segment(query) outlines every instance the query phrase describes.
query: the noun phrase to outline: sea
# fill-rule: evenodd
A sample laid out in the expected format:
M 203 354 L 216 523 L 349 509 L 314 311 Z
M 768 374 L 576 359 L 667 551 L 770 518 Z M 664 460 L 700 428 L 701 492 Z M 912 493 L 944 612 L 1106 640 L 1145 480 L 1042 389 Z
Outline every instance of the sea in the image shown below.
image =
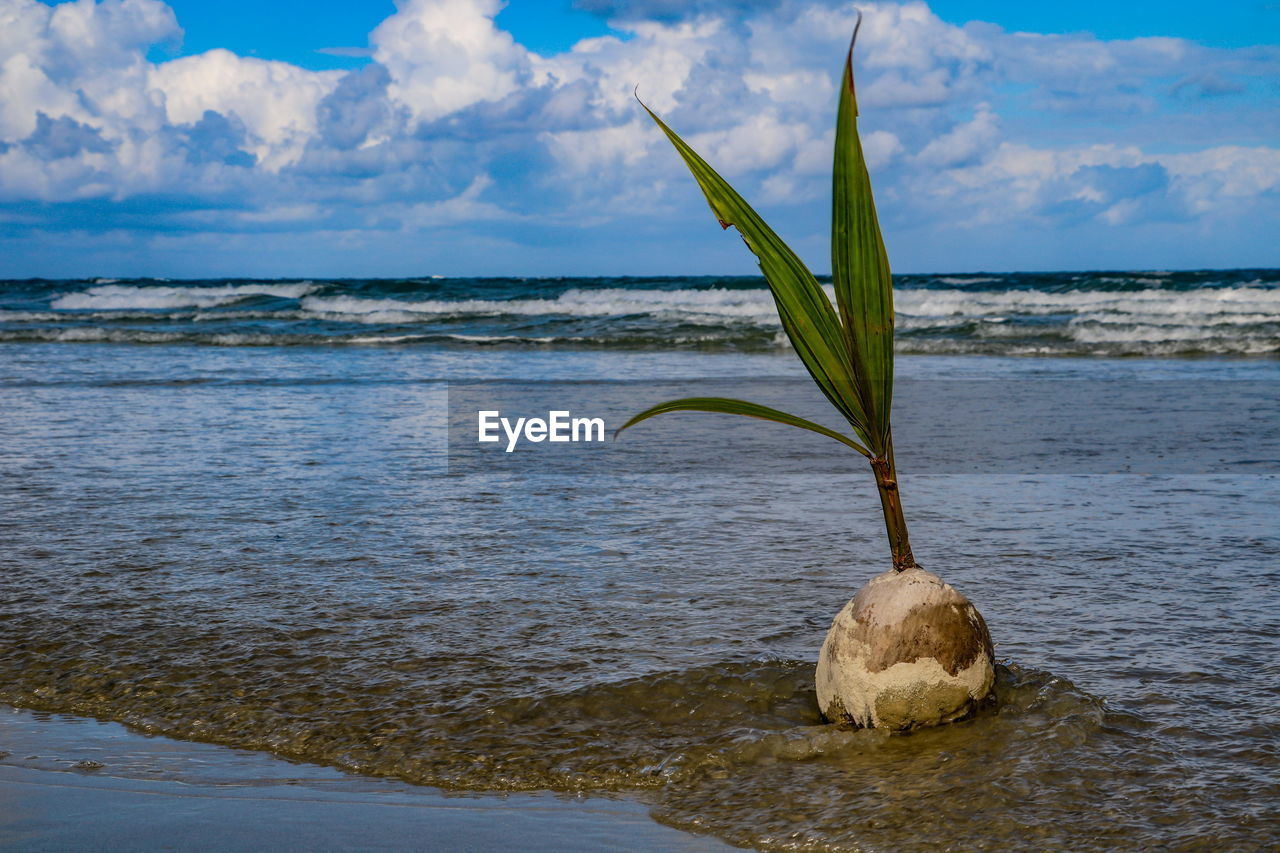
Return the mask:
M 755 277 L 326 280 L 29 280 L 0 282 L 0 703 L 44 713 L 117 721 L 143 733 L 273 754 L 291 761 L 472 796 L 531 790 L 641 802 L 657 822 L 747 847 L 772 850 L 1273 850 L 1280 846 L 1280 269 L 909 275 L 895 277 L 898 360 L 894 423 L 901 491 L 917 559 L 971 598 L 989 623 L 999 665 L 995 702 L 965 722 L 901 735 L 824 724 L 813 696 L 814 661 L 832 617 L 864 582 L 890 565 L 875 488 L 864 459 L 827 438 L 759 421 L 693 413 L 662 416 L 612 436 L 631 414 L 671 396 L 724 394 L 779 406 L 839 428 L 782 334 L 768 289 Z M 605 421 L 606 441 L 580 444 L 478 442 L 478 411 L 533 417 L 561 409 Z M 2 752 L 0 763 L 21 766 L 35 756 Z
M 489 279 L 431 277 L 418 279 L 258 281 L 240 280 L 167 281 L 154 279 L 4 282 L 0 304 L 0 341 L 275 346 L 300 345 L 613 348 L 770 352 L 786 347 L 771 297 L 758 278 L 736 277 Z M 1252 269 L 1225 271 L 908 275 L 896 277 L 897 341 L 902 353 L 1068 356 L 1275 356 L 1280 348 L 1280 272 Z

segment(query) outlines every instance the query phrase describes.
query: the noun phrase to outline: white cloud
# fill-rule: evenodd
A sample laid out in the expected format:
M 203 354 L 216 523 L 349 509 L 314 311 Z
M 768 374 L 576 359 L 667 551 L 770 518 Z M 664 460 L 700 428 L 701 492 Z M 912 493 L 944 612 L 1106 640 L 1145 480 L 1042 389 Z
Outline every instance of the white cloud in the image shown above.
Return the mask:
M 968 164 L 985 158 L 999 140 L 1000 135 L 998 118 L 986 103 L 980 105 L 977 112 L 969 122 L 956 126 L 946 133 L 930 141 L 916 156 L 917 162 L 926 167 L 953 167 Z
M 501 5 L 500 0 L 403 0 L 395 13 L 375 29 L 370 38 L 374 59 L 391 73 L 390 96 L 408 106 L 416 120 L 432 121 L 482 101 L 498 101 L 516 91 L 528 78 L 531 55 L 492 22 Z
M 148 86 L 160 94 L 169 123 L 175 125 L 195 124 L 209 111 L 238 118 L 250 134 L 249 150 L 264 169 L 274 171 L 296 162 L 306 144 L 317 132 L 317 105 L 338 83 L 341 72 L 312 72 L 286 63 L 241 57 L 221 48 L 194 56 L 180 58 L 151 67 L 147 79 Z
M 479 175 L 457 196 L 437 202 L 425 202 L 407 205 L 402 221 L 406 230 L 434 227 L 446 227 L 465 222 L 499 220 L 509 220 L 517 218 L 498 205 L 482 200 L 482 196 L 492 185 L 492 179 L 487 175 Z
M 1174 220 L 1239 213 L 1241 203 L 1262 202 L 1280 186 L 1280 149 L 1227 146 L 1180 154 L 1147 153 L 1134 146 L 1098 145 L 1052 150 L 1004 142 L 980 163 L 927 172 L 912 179 L 912 192 L 962 227 L 975 228 L 1034 218 L 1050 224 L 1092 220 L 1114 226 L 1145 219 Z
M 182 34 L 170 8 L 158 0 L 77 0 L 51 7 L 35 0 L 0 1 L 0 203 L 87 201 L 165 195 L 181 200 L 171 220 L 184 228 L 325 227 L 341 233 L 528 221 L 605 224 L 666 206 L 663 220 L 678 229 L 706 215 L 679 162 L 631 97 L 634 88 L 751 200 L 785 209 L 793 228 L 820 231 L 829 178 L 836 81 L 855 13 L 853 2 L 790 0 L 761 4 L 701 4 L 693 14 L 645 20 L 634 2 L 615 24 L 625 37 L 590 38 L 555 56 L 532 53 L 494 23 L 501 0 L 406 0 L 371 34 L 372 64 L 356 72 L 317 71 L 217 50 L 155 64 L 146 59 L 149 47 Z M 1207 98 L 1257 97 L 1248 81 L 1280 70 L 1280 51 L 1216 51 L 1177 39 L 1100 40 L 1091 36 L 1008 33 L 990 25 L 955 26 L 938 18 L 924 2 L 867 3 L 856 57 L 861 133 L 884 216 L 895 227 L 926 227 L 943 219 L 979 229 L 1009 223 L 1125 225 L 1188 218 L 1209 223 L 1253 209 L 1276 212 L 1280 150 L 1245 141 L 1247 124 L 1207 123 L 1171 151 L 1143 116 L 1193 109 Z
M 151 44 L 179 36 L 180 32 L 170 8 L 157 0 L 118 0 L 96 4 L 91 0 L 79 0 L 50 7 L 33 0 L 2 0 L 0 7 L 0 138 L 18 139 L 35 130 L 37 111 L 54 117 L 65 116 L 100 127 L 119 121 L 146 123 L 155 106 L 147 92 L 144 77 L 146 64 L 141 53 Z
M 626 25 L 632 36 L 629 40 L 607 37 L 584 40 L 568 52 L 537 60 L 538 81 L 560 86 L 585 83 L 592 91 L 590 106 L 603 113 L 620 116 L 634 109 L 633 93 L 637 86 L 646 103 L 658 110 L 670 110 L 680 102 L 679 94 L 689 81 L 693 70 L 723 41 L 724 23 L 716 20 L 699 20 L 668 25 L 645 22 Z
M 1235 201 L 1252 198 L 1264 194 L 1273 194 L 1280 189 L 1280 150 L 1274 148 L 1223 146 L 1192 153 L 1162 155 L 1154 158 L 1168 169 L 1178 190 L 1187 200 L 1195 213 L 1209 213 L 1225 201 Z
M 649 151 L 654 138 L 649 132 L 650 126 L 637 118 L 629 123 L 613 127 L 585 130 L 572 130 L 542 133 L 540 140 L 565 171 L 576 176 L 598 174 L 605 170 L 624 170 L 637 164 Z
M 0 136 L 10 147 L 0 155 L 0 184 L 6 197 L 56 201 L 174 190 L 198 194 L 225 187 L 225 157 L 215 163 L 192 155 L 192 129 L 212 111 L 242 130 L 244 155 L 259 168 L 274 172 L 295 161 L 315 131 L 316 101 L 335 85 L 340 73 L 307 71 L 285 63 L 260 61 L 219 50 L 155 65 L 144 56 L 150 45 L 182 35 L 170 8 L 157 0 L 77 0 L 51 7 L 31 0 L 0 1 Z M 32 143 L 39 130 L 41 117 L 90 129 L 105 143 L 51 158 L 48 147 Z
M 807 140 L 810 131 L 806 126 L 781 122 L 775 113 L 768 111 L 749 116 L 730 129 L 695 135 L 689 139 L 690 144 L 727 174 L 775 169 L 792 156 L 799 146 Z

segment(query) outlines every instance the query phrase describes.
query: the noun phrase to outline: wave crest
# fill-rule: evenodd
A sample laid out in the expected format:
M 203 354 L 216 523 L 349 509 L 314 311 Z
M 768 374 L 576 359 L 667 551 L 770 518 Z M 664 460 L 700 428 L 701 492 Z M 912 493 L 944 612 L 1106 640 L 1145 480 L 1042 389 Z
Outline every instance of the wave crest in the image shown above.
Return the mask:
M 66 294 L 51 300 L 50 307 L 59 310 L 126 310 L 133 309 L 158 310 L 187 307 L 206 308 L 230 304 L 255 296 L 270 296 L 297 300 L 318 288 L 311 282 L 296 283 L 265 283 L 207 287 L 173 286 L 167 287 L 102 284 L 83 291 Z
M 633 283 L 605 280 L 593 288 L 576 279 L 492 282 L 425 278 L 398 282 L 235 282 L 199 284 L 94 283 L 83 290 L 5 301 L 0 291 L 0 340 L 266 346 L 310 344 L 657 348 L 690 348 L 768 351 L 787 346 L 770 291 L 756 282 L 673 280 Z M 995 275 L 907 277 L 896 292 L 898 350 L 904 353 L 1090 356 L 1274 355 L 1280 353 L 1280 286 L 1257 270 L 1230 274 L 1180 273 Z

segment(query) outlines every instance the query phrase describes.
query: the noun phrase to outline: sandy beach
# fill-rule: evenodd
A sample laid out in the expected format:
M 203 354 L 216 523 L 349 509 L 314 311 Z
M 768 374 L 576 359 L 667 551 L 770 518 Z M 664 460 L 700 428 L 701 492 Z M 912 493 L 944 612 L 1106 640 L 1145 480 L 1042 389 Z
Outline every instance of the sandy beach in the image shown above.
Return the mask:
M 267 755 L 137 734 L 117 724 L 0 707 L 0 847 L 23 851 L 200 849 L 213 851 L 296 850 L 461 850 L 506 849 L 539 850 L 713 851 L 731 849 L 715 839 L 693 836 L 652 822 L 643 805 L 629 800 L 527 794 L 498 796 L 450 795 L 415 786 L 352 777 L 326 768 L 282 761 Z

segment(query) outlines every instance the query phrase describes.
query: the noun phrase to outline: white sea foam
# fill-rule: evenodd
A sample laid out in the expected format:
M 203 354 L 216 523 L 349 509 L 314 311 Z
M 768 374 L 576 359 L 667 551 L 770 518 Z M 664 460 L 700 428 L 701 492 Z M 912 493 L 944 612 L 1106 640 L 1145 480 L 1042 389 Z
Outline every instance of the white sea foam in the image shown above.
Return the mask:
M 0 341 L 37 341 L 71 343 L 185 344 L 224 346 L 274 346 L 299 344 L 343 343 L 340 339 L 332 341 L 314 336 L 284 335 L 268 333 L 234 332 L 213 334 L 176 331 L 160 331 L 132 328 L 110 328 L 86 326 L 60 329 L 39 328 L 16 331 L 0 330 Z
M 61 315 L 50 312 L 38 312 L 14 310 L 0 310 L 0 323 L 9 322 L 49 322 L 61 319 Z
M 317 286 L 310 282 L 284 284 L 272 283 L 249 284 L 214 287 L 165 287 L 147 286 L 143 287 L 108 284 L 96 286 L 80 292 L 65 294 L 51 301 L 51 308 L 63 310 L 127 310 L 132 309 L 159 310 L 188 307 L 207 308 L 233 303 L 247 297 L 262 295 L 298 299 L 316 290 Z
M 435 318 L 523 316 L 619 317 L 645 315 L 692 323 L 741 322 L 777 326 L 777 313 L 768 289 L 720 289 L 674 290 L 605 288 L 568 290 L 554 298 L 499 300 L 475 299 L 410 300 L 316 295 L 317 285 L 304 282 L 249 284 L 218 287 L 142 287 L 103 285 L 58 297 L 50 305 L 55 309 L 115 311 L 214 308 L 260 294 L 301 300 L 298 318 L 315 317 L 339 321 L 394 324 L 420 322 Z M 1011 318 L 1059 315 L 1081 322 L 1131 322 L 1208 325 L 1280 322 L 1280 289 L 1252 286 L 1176 291 L 1153 289 L 1128 292 L 1092 291 L 1048 292 L 1035 290 L 975 291 L 963 289 L 899 290 L 894 295 L 901 328 L 941 325 L 965 318 L 1002 322 Z M 213 319 L 218 315 L 196 315 L 196 320 Z
M 0 310 L 3 339 L 84 341 L 191 342 L 236 345 L 311 343 L 384 344 L 455 341 L 461 344 L 594 345 L 765 345 L 771 339 L 786 347 L 771 293 L 764 287 L 740 289 L 572 288 L 552 297 L 516 299 L 370 298 L 366 295 L 344 295 L 331 285 L 295 282 L 189 287 L 102 284 L 54 298 L 48 310 Z M 1176 290 L 1152 287 L 1131 291 L 974 290 L 967 287 L 898 290 L 895 295 L 899 349 L 910 352 L 995 352 L 1017 354 L 1173 355 L 1193 352 L 1235 354 L 1280 353 L 1280 288 L 1259 280 L 1233 286 Z M 279 307 L 235 304 L 259 294 L 299 300 Z M 387 335 L 344 333 L 330 325 L 390 326 Z M 966 286 L 985 277 L 947 276 Z M 1123 279 L 1159 281 L 1160 272 Z M 584 318 L 589 323 L 565 323 L 565 319 Z
M 777 315 L 770 292 L 764 289 L 736 290 L 692 290 L 570 289 L 554 299 L 485 300 L 481 299 L 415 301 L 337 296 L 308 296 L 300 302 L 302 310 L 335 318 L 363 319 L 370 322 L 408 322 L 425 317 L 547 316 L 556 315 L 587 317 L 646 315 L 777 323 Z M 1066 315 L 1170 317 L 1201 321 L 1223 318 L 1224 322 L 1280 322 L 1280 290 L 1254 286 L 1186 291 L 1146 290 L 1129 292 L 1085 291 L 1054 293 L 1033 290 L 973 291 L 954 289 L 895 291 L 895 302 L 900 318 L 981 318 L 1000 322 L 1016 316 Z M 829 298 L 834 298 L 830 287 L 826 288 Z
M 371 336 L 353 337 L 345 339 L 345 343 L 361 345 L 379 345 L 392 344 L 430 340 L 432 336 L 420 335 L 390 335 L 388 336 Z
M 1081 343 L 1210 343 L 1225 345 L 1235 341 L 1242 344 L 1276 341 L 1276 329 L 1257 333 L 1239 333 L 1225 334 L 1220 330 L 1210 327 L 1185 325 L 1177 327 L 1132 323 L 1105 325 L 1074 325 L 1070 327 L 1070 337 Z
M 1077 315 L 1084 312 L 1119 314 L 1145 313 L 1149 314 L 1210 316 L 1246 313 L 1268 315 L 1280 321 L 1280 290 L 1254 287 L 1235 287 L 1181 291 L 1157 290 L 1152 289 L 1132 292 L 1078 291 L 1055 293 L 1031 290 L 992 291 L 972 292 L 956 290 L 901 290 L 895 292 L 895 305 L 900 314 L 941 317 L 950 316 L 980 317 L 990 315 Z
M 391 344 L 440 340 L 452 340 L 473 343 L 549 343 L 563 340 L 556 338 L 541 338 L 510 335 L 474 335 L 452 333 L 448 334 L 412 335 L 360 336 L 337 339 L 337 342 L 352 344 Z
M 413 301 L 390 299 L 372 299 L 343 296 L 308 296 L 299 303 L 302 309 L 332 319 L 342 317 L 367 322 L 385 323 L 408 322 L 428 316 L 442 317 L 483 316 L 543 316 L 558 315 L 582 317 L 626 316 L 635 314 L 677 316 L 688 319 L 709 318 L 718 322 L 728 319 L 776 323 L 777 317 L 770 292 L 764 289 L 738 290 L 636 290 L 611 288 L 598 290 L 572 289 L 553 299 L 484 300 L 478 299 Z
M 1280 323 L 1280 314 L 1251 312 L 1222 312 L 1218 314 L 1190 312 L 1173 312 L 1163 313 L 1142 311 L 1110 313 L 1094 312 L 1077 315 L 1069 321 L 1074 325 L 1091 323 L 1102 324 L 1123 324 L 1140 323 L 1157 326 L 1248 326 Z
M 996 282 L 1002 280 L 994 277 L 974 276 L 942 276 L 935 279 L 937 281 L 944 284 L 961 285 L 967 285 Z

